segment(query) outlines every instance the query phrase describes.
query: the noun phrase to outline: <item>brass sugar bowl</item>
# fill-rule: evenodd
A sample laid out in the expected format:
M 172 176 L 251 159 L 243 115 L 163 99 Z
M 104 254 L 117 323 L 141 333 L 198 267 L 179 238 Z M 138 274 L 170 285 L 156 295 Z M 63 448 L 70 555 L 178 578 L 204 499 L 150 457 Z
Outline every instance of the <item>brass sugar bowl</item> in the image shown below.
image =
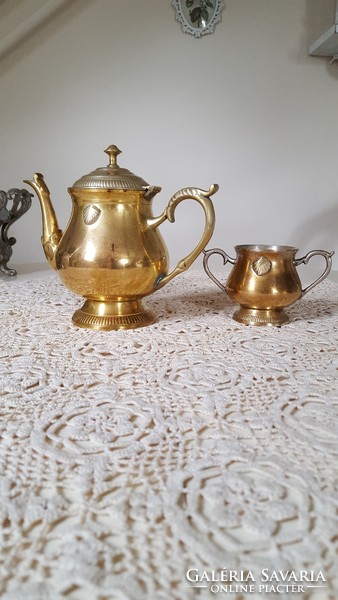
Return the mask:
M 204 251 L 204 259 L 203 264 L 207 274 L 234 302 L 239 304 L 233 315 L 234 320 L 246 325 L 265 326 L 280 326 L 289 322 L 289 318 L 284 309 L 297 301 L 325 279 L 330 272 L 332 265 L 332 257 L 334 253 L 323 250 L 311 250 L 305 256 L 296 258 L 297 248 L 291 246 L 252 244 L 236 245 L 236 258 L 230 257 L 226 252 L 219 248 Z M 303 289 L 296 267 L 302 264 L 307 265 L 313 256 L 323 256 L 325 263 L 325 268 L 321 275 L 305 288 Z M 228 261 L 233 266 L 224 286 L 213 274 L 209 269 L 208 262 L 213 253 L 223 256 L 224 266 Z
M 32 181 L 26 181 L 35 191 L 40 201 L 43 225 L 42 244 L 48 262 L 59 274 L 63 282 L 72 292 L 85 298 L 83 306 L 74 313 L 72 321 L 76 326 L 99 330 L 131 329 L 152 324 L 156 319 L 154 314 L 145 308 L 141 299 L 161 288 L 177 275 L 188 269 L 207 244 L 213 233 L 215 221 L 214 209 L 210 196 L 217 192 L 219 186 L 213 183 L 207 191 L 196 188 L 184 188 L 174 194 L 162 214 L 155 218 L 152 211 L 152 199 L 162 188 L 150 185 L 144 180 L 117 164 L 117 157 L 121 152 L 114 144 L 105 150 L 109 157 L 109 166 L 99 168 L 77 180 L 68 190 L 72 200 L 72 213 L 64 233 L 59 229 L 49 192 L 42 174 L 36 172 Z M 203 208 L 205 216 L 205 227 L 201 240 L 190 254 L 178 262 L 177 266 L 168 273 L 168 254 L 158 228 L 166 219 L 173 223 L 176 206 L 185 199 L 195 199 Z

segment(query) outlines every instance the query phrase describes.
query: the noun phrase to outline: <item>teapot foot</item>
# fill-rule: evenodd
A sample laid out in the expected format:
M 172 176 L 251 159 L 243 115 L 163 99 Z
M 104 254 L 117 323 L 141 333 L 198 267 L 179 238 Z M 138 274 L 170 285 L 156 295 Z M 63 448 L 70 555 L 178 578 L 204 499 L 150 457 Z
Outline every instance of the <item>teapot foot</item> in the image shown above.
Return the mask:
M 104 301 L 86 300 L 83 306 L 75 312 L 72 318 L 73 324 L 79 327 L 97 330 L 108 330 L 133 329 L 153 324 L 156 320 L 155 314 L 145 308 L 140 300 L 128 301 Z
M 243 324 L 249 325 L 260 326 L 280 326 L 289 322 L 289 318 L 283 309 L 256 309 L 248 308 L 240 306 L 233 315 L 233 319 Z

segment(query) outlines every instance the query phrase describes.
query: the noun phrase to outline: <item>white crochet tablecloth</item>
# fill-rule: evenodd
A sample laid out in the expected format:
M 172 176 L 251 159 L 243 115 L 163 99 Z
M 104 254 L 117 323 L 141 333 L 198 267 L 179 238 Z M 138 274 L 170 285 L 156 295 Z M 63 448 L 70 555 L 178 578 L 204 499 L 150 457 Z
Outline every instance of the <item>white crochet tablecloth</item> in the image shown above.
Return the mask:
M 159 315 L 157 324 L 133 331 L 101 332 L 78 329 L 71 324 L 71 316 L 82 301 L 64 288 L 54 272 L 39 280 L 23 281 L 1 278 L 0 485 L 0 599 L 13 600 L 192 600 L 196 598 L 336 600 L 338 596 L 338 443 L 338 285 L 327 280 L 288 310 L 292 322 L 280 328 L 255 328 L 238 324 L 230 318 L 235 307 L 203 272 L 190 270 L 147 299 L 147 304 Z

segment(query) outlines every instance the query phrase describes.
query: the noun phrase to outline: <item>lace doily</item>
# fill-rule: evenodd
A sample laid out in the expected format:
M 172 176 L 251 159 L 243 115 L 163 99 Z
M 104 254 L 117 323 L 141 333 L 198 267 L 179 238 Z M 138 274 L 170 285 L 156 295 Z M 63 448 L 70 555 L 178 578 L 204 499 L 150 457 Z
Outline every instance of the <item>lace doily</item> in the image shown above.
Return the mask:
M 327 280 L 287 310 L 292 322 L 280 328 L 247 327 L 232 320 L 234 305 L 203 273 L 191 270 L 145 300 L 159 318 L 155 325 L 131 331 L 97 332 L 73 327 L 70 316 L 83 301 L 65 289 L 54 273 L 30 282 L 1 279 L 0 482 L 0 599 L 8 600 L 190 600 L 220 597 L 232 600 L 272 598 L 304 600 L 335 600 L 338 596 L 337 561 L 338 533 L 338 475 L 337 460 L 338 286 Z M 316 578 L 300 591 L 259 589 L 263 572 L 268 574 L 306 571 Z M 236 571 L 241 582 L 250 571 L 256 580 L 248 594 L 236 579 L 226 593 L 214 581 L 217 571 Z

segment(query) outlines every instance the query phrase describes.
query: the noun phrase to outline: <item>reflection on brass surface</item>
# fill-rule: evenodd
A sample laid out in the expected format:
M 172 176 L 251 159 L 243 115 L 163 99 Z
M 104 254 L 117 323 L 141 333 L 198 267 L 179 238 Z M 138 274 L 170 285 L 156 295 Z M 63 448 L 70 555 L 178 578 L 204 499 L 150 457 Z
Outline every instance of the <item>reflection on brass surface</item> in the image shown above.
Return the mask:
M 331 270 L 333 253 L 322 250 L 314 250 L 307 253 L 304 257 L 296 259 L 297 248 L 285 246 L 246 245 L 235 246 L 236 258 L 229 257 L 222 249 L 216 248 L 204 252 L 204 267 L 209 277 L 235 302 L 239 304 L 233 316 L 236 321 L 246 324 L 259 326 L 264 325 L 272 325 L 279 326 L 289 321 L 289 319 L 283 308 L 291 305 L 325 279 Z M 325 270 L 316 280 L 303 290 L 296 268 L 300 264 L 307 264 L 311 258 L 316 255 L 324 256 L 325 262 Z M 222 255 L 224 264 L 230 262 L 233 266 L 225 286 L 211 273 L 208 264 L 209 259 L 214 254 Z
M 174 194 L 162 214 L 155 218 L 152 211 L 152 199 L 162 188 L 151 186 L 144 180 L 117 164 L 117 157 L 121 152 L 114 144 L 105 151 L 109 157 L 108 167 L 101 167 L 77 180 L 68 190 L 72 200 L 72 213 L 64 233 L 60 230 L 43 175 L 36 173 L 31 181 L 25 181 L 35 190 L 41 205 L 43 228 L 42 243 L 46 257 L 51 266 L 57 270 L 63 282 L 70 290 L 86 299 L 84 306 L 73 315 L 73 322 L 78 326 L 93 329 L 131 329 L 154 323 L 155 317 L 142 305 L 142 298 L 162 287 L 174 277 L 189 268 L 211 238 L 215 221 L 214 209 L 210 196 L 217 192 L 218 186 L 214 183 L 207 191 L 196 188 L 184 188 Z M 193 251 L 180 261 L 174 269 L 168 273 L 168 254 L 158 228 L 166 219 L 174 223 L 176 207 L 185 199 L 194 199 L 202 206 L 205 217 L 205 225 L 202 238 Z

